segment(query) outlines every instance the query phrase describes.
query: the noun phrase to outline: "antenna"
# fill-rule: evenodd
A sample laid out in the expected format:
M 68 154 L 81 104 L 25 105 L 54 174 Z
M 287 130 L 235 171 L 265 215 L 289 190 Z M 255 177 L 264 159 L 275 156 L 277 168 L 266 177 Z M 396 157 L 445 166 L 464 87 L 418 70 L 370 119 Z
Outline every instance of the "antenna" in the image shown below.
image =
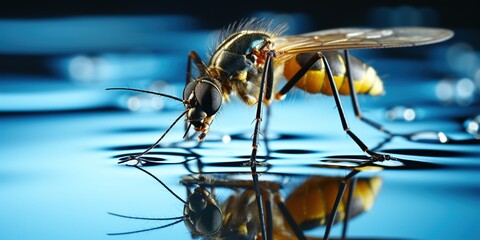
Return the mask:
M 170 95 L 157 92 L 146 90 L 130 88 L 107 88 L 104 90 L 120 90 L 133 91 L 138 92 L 147 93 L 160 96 L 166 97 L 177 101 L 184 102 L 184 100 L 180 98 Z

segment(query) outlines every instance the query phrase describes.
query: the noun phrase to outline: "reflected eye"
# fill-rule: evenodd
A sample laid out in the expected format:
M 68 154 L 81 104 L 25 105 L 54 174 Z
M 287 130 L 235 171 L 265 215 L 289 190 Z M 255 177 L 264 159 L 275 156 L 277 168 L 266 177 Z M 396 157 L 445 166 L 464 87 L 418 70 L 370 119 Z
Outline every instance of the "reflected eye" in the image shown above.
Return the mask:
M 222 96 L 219 89 L 215 85 L 209 81 L 201 81 L 195 86 L 194 93 L 198 103 L 203 111 L 209 116 L 214 115 L 219 109 L 222 103 Z
M 207 204 L 207 203 L 204 198 L 201 194 L 194 194 L 190 196 L 188 204 L 190 209 L 195 212 L 200 212 L 206 208 Z
M 197 231 L 198 231 L 207 235 L 212 235 L 219 231 L 222 225 L 222 218 L 223 218 L 221 210 L 216 206 L 214 205 L 208 205 L 202 212 L 198 220 L 195 225 Z
M 183 94 L 183 98 L 184 100 L 188 100 L 189 97 L 194 90 L 196 85 L 197 85 L 198 82 L 196 81 L 192 81 L 190 82 L 185 86 Z

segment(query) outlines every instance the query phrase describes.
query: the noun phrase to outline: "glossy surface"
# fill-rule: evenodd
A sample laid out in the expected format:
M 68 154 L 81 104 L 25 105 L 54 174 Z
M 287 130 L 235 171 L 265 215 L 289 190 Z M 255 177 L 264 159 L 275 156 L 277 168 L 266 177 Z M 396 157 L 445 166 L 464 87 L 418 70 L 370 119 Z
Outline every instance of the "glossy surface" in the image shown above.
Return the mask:
M 183 223 L 158 230 L 130 235 L 110 236 L 106 234 L 158 227 L 168 222 L 135 220 L 112 216 L 108 212 L 141 217 L 177 217 L 183 214 L 183 204 L 150 177 L 132 167 L 116 164 L 119 157 L 141 152 L 157 139 L 182 112 L 183 106 L 173 101 L 132 93 L 103 91 L 105 87 L 126 87 L 132 78 L 136 87 L 148 86 L 181 97 L 186 51 L 175 54 L 161 54 L 159 58 L 137 58 L 151 61 L 137 61 L 130 55 L 116 55 L 145 67 L 153 62 L 165 67 L 149 73 L 153 76 L 163 75 L 176 81 L 153 84 L 123 67 L 111 72 L 104 70 L 111 66 L 119 66 L 114 55 L 87 56 L 85 60 L 96 69 L 91 75 L 79 76 L 59 70 L 62 81 L 35 76 L 20 76 L 2 75 L 0 102 L 2 113 L 0 117 L 1 134 L 0 183 L 0 239 L 147 239 L 190 238 L 190 234 Z M 436 47 L 420 47 L 399 52 L 385 50 L 351 51 L 355 55 L 372 64 L 385 80 L 386 95 L 378 97 L 360 96 L 360 102 L 366 116 L 381 123 L 389 130 L 400 135 L 390 138 L 354 118 L 349 97 L 341 97 L 351 129 L 369 146 L 400 159 L 376 164 L 385 168 L 362 172 L 359 176 L 380 176 L 383 184 L 370 210 L 361 214 L 349 223 L 348 236 L 353 238 L 432 239 L 474 239 L 480 236 L 479 210 L 480 194 L 480 143 L 473 124 L 479 112 L 478 84 L 471 72 L 463 72 L 468 81 L 443 78 L 457 71 L 448 64 L 455 49 L 446 44 Z M 366 156 L 343 131 L 333 99 L 323 95 L 309 95 L 296 90 L 283 101 L 272 105 L 272 113 L 269 123 L 269 143 L 262 142 L 258 153 L 267 165 L 259 170 L 270 173 L 260 175 L 260 180 L 275 180 L 283 183 L 280 193 L 286 198 L 300 182 L 309 176 L 344 176 Z M 185 187 L 178 182 L 186 175 L 199 172 L 199 161 L 205 173 L 249 172 L 249 168 L 241 165 L 249 158 L 255 110 L 238 101 L 223 104 L 204 145 L 191 149 L 195 142 L 180 142 L 184 132 L 182 123 L 175 127 L 162 143 L 147 156 L 152 165 L 143 167 L 159 178 L 181 197 L 186 199 Z M 325 227 L 318 227 L 305 233 L 310 236 L 322 237 Z M 222 203 L 232 192 L 227 189 L 219 189 L 217 195 Z M 201 51 L 203 45 L 194 40 L 188 48 Z M 61 70 L 73 62 L 54 61 Z M 331 237 L 338 237 L 342 227 L 335 225 Z M 131 77 L 125 79 L 114 77 L 125 74 Z M 108 106 L 119 106 L 122 110 L 114 110 Z M 472 51 L 469 56 L 479 56 L 478 52 Z M 72 60 L 73 58 L 52 58 L 58 60 Z M 79 84 L 78 79 L 89 80 Z
M 126 112 L 99 112 L 26 115 L 2 117 L 3 146 L 1 178 L 2 239 L 37 238 L 67 238 L 72 239 L 107 238 L 106 233 L 153 227 L 159 223 L 127 220 L 110 216 L 107 211 L 136 216 L 165 217 L 181 216 L 183 205 L 149 177 L 132 168 L 116 165 L 118 155 L 138 152 L 155 140 L 177 115 L 178 110 L 149 114 L 133 114 Z M 464 107 L 460 117 L 449 107 L 432 107 L 417 105 L 416 109 L 442 115 L 433 119 L 426 118 L 412 123 L 385 122 L 386 127 L 397 133 L 409 133 L 421 129 L 442 131 L 461 142 L 449 144 L 414 142 L 401 137 L 394 137 L 379 149 L 413 165 L 413 169 L 395 167 L 402 164 L 392 160 L 393 167 L 377 173 L 383 178 L 383 186 L 372 209 L 351 222 L 349 236 L 405 238 L 467 238 L 478 236 L 477 209 L 479 198 L 479 142 L 470 135 L 461 131 L 461 123 L 449 119 L 473 115 L 477 108 Z M 268 172 L 296 174 L 321 174 L 346 175 L 348 170 L 323 169 L 323 165 L 331 165 L 330 160 L 354 159 L 364 154 L 342 132 L 332 101 L 325 97 L 285 101 L 274 106 L 270 129 L 273 138 L 269 141 L 270 154 Z M 194 149 L 205 165 L 204 172 L 249 171 L 234 162 L 245 161 L 250 151 L 249 138 L 253 109 L 234 103 L 224 108 L 211 133 L 200 149 Z M 194 158 L 187 150 L 175 146 L 154 150 L 152 157 L 163 160 L 156 166 L 147 168 L 180 195 L 185 191 L 178 183 L 179 179 L 190 172 L 183 165 L 186 159 Z M 349 118 L 354 130 L 371 146 L 381 143 L 386 137 L 354 119 L 350 114 Z M 185 226 L 179 224 L 170 228 L 142 234 L 136 237 L 156 239 L 160 236 L 188 236 Z M 178 125 L 161 146 L 179 140 L 183 134 L 182 127 Z M 233 138 L 228 144 L 220 140 L 228 133 Z M 196 171 L 196 160 L 186 164 Z M 378 116 L 379 111 L 372 111 L 369 116 Z M 434 166 L 421 169 L 426 162 Z M 260 150 L 265 154 L 266 147 L 263 143 Z M 311 234 L 323 234 L 320 228 Z M 132 238 L 132 235 L 117 238 Z M 224 163 L 233 166 L 225 168 Z

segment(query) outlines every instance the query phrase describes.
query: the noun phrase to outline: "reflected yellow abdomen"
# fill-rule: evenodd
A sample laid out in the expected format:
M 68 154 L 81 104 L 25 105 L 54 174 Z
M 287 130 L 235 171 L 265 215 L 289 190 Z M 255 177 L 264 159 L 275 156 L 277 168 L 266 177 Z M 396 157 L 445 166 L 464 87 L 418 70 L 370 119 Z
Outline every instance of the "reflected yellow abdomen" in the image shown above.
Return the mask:
M 330 216 L 339 188 L 341 179 L 335 178 L 327 178 L 311 177 L 292 192 L 285 201 L 286 206 L 294 219 L 302 229 L 310 229 L 319 226 L 324 225 Z M 350 208 L 350 213 L 348 217 L 351 218 L 355 216 L 371 209 L 380 190 L 383 180 L 379 177 L 373 177 L 371 178 L 359 178 L 353 192 L 353 196 Z M 336 222 L 342 221 L 346 217 L 345 212 L 348 197 L 345 195 L 339 205 L 335 221 Z M 350 183 L 345 190 L 346 194 L 349 191 Z

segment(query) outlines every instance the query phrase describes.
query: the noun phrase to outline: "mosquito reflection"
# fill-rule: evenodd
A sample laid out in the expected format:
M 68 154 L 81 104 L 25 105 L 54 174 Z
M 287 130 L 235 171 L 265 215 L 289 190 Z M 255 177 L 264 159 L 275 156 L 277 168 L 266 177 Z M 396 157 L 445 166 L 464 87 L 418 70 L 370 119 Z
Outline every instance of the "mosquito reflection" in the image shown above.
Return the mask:
M 236 173 L 192 174 L 184 176 L 179 183 L 185 187 L 187 194 L 186 201 L 174 192 L 157 177 L 141 167 L 133 166 L 156 180 L 184 205 L 182 216 L 167 218 L 149 218 L 128 216 L 116 213 L 109 213 L 117 217 L 142 220 L 161 221 L 170 221 L 166 224 L 151 228 L 122 232 L 112 233 L 108 235 L 123 235 L 151 231 L 171 226 L 178 223 L 183 222 L 193 238 L 212 239 L 261 239 L 262 224 L 259 220 L 256 198 L 257 192 L 261 194 L 262 204 L 265 210 L 264 225 L 272 239 L 306 239 L 304 231 L 325 226 L 324 239 L 328 239 L 331 227 L 335 224 L 343 223 L 342 239 L 346 238 L 349 220 L 368 211 L 373 207 L 375 200 L 381 189 L 382 181 L 381 177 L 375 175 L 367 177 L 356 177 L 362 169 L 358 168 L 352 170 L 345 176 L 319 176 L 291 175 L 264 173 L 260 182 L 258 192 L 250 179 L 248 173 Z M 220 200 L 216 198 L 219 191 L 224 198 Z M 308 239 L 319 239 L 314 237 L 309 236 Z

